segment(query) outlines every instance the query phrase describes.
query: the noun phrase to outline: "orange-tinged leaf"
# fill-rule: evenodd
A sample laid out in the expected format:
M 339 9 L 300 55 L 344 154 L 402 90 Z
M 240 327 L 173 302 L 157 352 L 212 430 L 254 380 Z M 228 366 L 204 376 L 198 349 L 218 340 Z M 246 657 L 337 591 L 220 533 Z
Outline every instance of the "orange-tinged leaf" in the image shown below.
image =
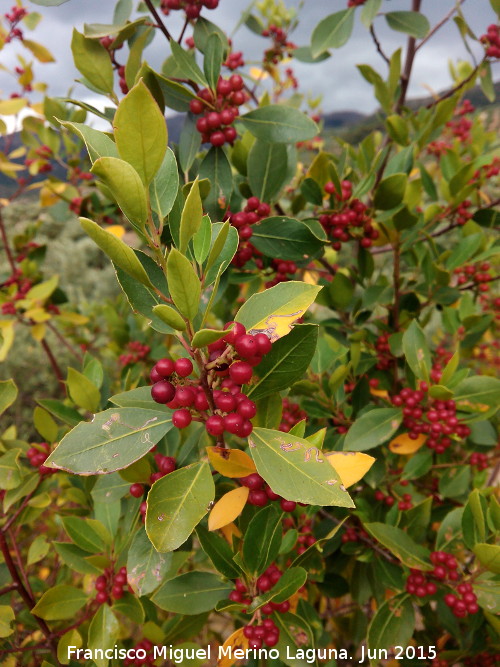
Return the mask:
M 364 453 L 360 452 L 347 452 L 340 451 L 336 452 L 330 452 L 325 454 L 329 462 L 339 475 L 344 486 L 348 487 L 359 481 L 369 470 L 375 461 L 375 458 Z
M 378 389 L 372 388 L 370 388 L 370 394 L 377 397 L 385 398 L 389 398 L 389 394 L 387 390 Z
M 237 630 L 227 638 L 223 645 L 223 651 L 221 648 L 220 652 L 223 656 L 217 663 L 217 667 L 231 667 L 238 660 L 233 655 L 235 650 L 238 649 L 245 651 L 249 648 L 248 640 L 243 633 L 244 627 Z M 225 656 L 226 651 L 231 645 L 232 650 Z
M 240 538 L 242 534 L 238 527 L 233 523 L 231 523 L 222 527 L 221 531 L 224 537 L 231 547 L 233 546 L 233 537 Z
M 235 478 L 244 477 L 257 471 L 252 459 L 243 451 L 235 449 L 230 449 L 214 446 L 206 448 L 210 464 L 218 472 L 226 477 Z
M 246 503 L 248 496 L 250 490 L 246 487 L 240 487 L 225 494 L 221 498 L 214 506 L 211 511 L 208 520 L 208 527 L 210 531 L 216 530 L 234 521 L 241 513 Z
M 112 225 L 107 227 L 106 228 L 107 231 L 115 236 L 120 239 L 124 236 L 125 232 L 125 228 L 121 225 Z
M 414 454 L 416 452 L 423 446 L 426 441 L 428 436 L 420 434 L 417 439 L 411 439 L 407 432 L 398 436 L 391 441 L 389 445 L 389 448 L 391 452 L 402 455 Z

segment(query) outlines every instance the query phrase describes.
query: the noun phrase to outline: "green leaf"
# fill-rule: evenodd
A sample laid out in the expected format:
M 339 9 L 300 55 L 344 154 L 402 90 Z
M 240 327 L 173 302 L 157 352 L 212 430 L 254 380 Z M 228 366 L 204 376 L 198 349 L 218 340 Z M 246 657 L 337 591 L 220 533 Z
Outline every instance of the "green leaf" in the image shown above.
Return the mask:
M 277 430 L 281 421 L 282 411 L 282 400 L 280 395 L 271 395 L 256 401 L 257 407 L 257 415 L 252 419 L 254 426 Z
M 94 222 L 86 218 L 80 218 L 80 223 L 83 229 L 113 262 L 117 266 L 144 285 L 154 289 L 154 286 L 141 263 L 132 249 L 114 235 L 102 229 Z
M 178 44 L 174 40 L 170 40 L 170 45 L 173 57 L 178 66 L 183 73 L 184 77 L 189 79 L 205 88 L 209 84 L 203 73 L 196 63 L 193 55 L 187 52 Z
M 85 519 L 75 516 L 63 517 L 62 521 L 65 531 L 76 546 L 85 551 L 95 554 L 105 551 L 106 545 L 110 543 L 111 538 L 105 527 L 99 521 L 91 519 Z
M 231 196 L 233 188 L 233 178 L 231 165 L 225 151 L 220 147 L 212 147 L 205 156 L 200 166 L 199 171 L 200 178 L 209 180 L 211 185 L 209 193 L 204 202 L 206 210 L 214 216 L 218 216 L 221 209 L 225 211 L 226 205 L 219 203 L 221 199 L 228 202 Z
M 191 167 L 201 146 L 201 136 L 196 127 L 195 117 L 191 113 L 187 113 L 184 122 L 181 132 L 179 143 L 179 163 L 183 172 L 187 173 Z
M 257 512 L 251 520 L 246 530 L 243 545 L 243 550 L 242 554 L 246 569 L 254 576 L 262 574 L 278 555 L 281 544 L 282 536 L 282 531 L 281 522 L 283 517 L 283 513 L 278 511 L 273 505 L 268 505 Z
M 201 53 L 204 53 L 207 47 L 208 41 L 212 34 L 216 33 L 222 41 L 225 50 L 229 49 L 228 39 L 224 32 L 218 26 L 202 16 L 200 16 L 196 21 L 194 25 L 193 36 L 196 47 Z
M 137 624 L 142 625 L 145 619 L 145 614 L 144 609 L 139 599 L 128 591 L 123 594 L 123 596 L 113 602 L 113 611 L 121 613 Z
M 93 164 L 99 157 L 111 157 L 118 158 L 118 151 L 115 143 L 108 135 L 85 124 L 74 122 L 65 122 L 61 121 L 61 125 L 69 129 L 79 136 L 84 142 L 88 152 L 90 160 Z
M 31 610 L 31 614 L 48 621 L 74 619 L 75 614 L 86 604 L 88 598 L 86 594 L 76 587 L 65 585 L 57 585 L 45 592 L 37 603 Z
M 500 403 L 500 380 L 490 376 L 476 376 L 467 378 L 458 384 L 454 392 L 454 398 L 457 403 L 462 403 L 470 405 L 480 404 L 495 407 Z
M 390 28 L 396 31 L 403 32 L 421 40 L 426 36 L 430 29 L 430 25 L 428 20 L 424 15 L 419 12 L 409 11 L 395 11 L 386 13 L 385 16 L 387 22 Z
M 125 468 L 141 458 L 169 431 L 172 426 L 170 415 L 164 412 L 134 408 L 111 408 L 94 416 L 93 422 L 81 422 L 61 440 L 59 444 L 46 461 L 46 466 L 69 471 L 78 474 L 106 474 Z
M 59 6 L 63 4 L 69 0 L 29 0 L 34 4 L 44 6 Z
M 500 224 L 500 212 L 494 209 L 478 209 L 474 215 L 473 220 L 482 226 L 487 227 L 498 227 Z
M 232 583 L 223 580 L 216 575 L 208 572 L 193 571 L 181 575 L 167 582 L 152 596 L 151 601 L 163 610 L 173 612 L 177 614 L 194 615 L 213 610 L 216 604 L 227 597 L 233 587 Z
M 89 553 L 81 549 L 74 544 L 67 542 L 52 542 L 52 546 L 64 564 L 73 570 L 82 574 L 87 574 L 98 575 L 103 571 L 89 561 Z
M 209 507 L 215 496 L 215 487 L 208 463 L 204 462 L 187 466 L 173 472 L 154 483 L 148 495 L 148 505 L 146 517 L 146 531 L 150 540 L 158 551 L 166 552 L 172 551 L 180 546 L 186 541 L 202 518 L 207 514 Z
M 200 228 L 203 216 L 203 208 L 199 189 L 198 176 L 194 182 L 185 201 L 182 213 L 180 225 L 180 244 L 179 249 L 181 253 L 185 253 L 189 242 Z
M 352 32 L 354 21 L 354 11 L 352 7 L 329 15 L 320 21 L 313 31 L 311 39 L 311 51 L 313 56 L 317 56 L 331 48 L 339 48 L 347 42 Z
M 456 268 L 460 267 L 465 263 L 471 259 L 480 248 L 484 240 L 484 235 L 481 233 L 477 233 L 460 239 L 447 258 L 445 264 L 447 270 L 452 271 Z
M 70 407 L 59 401 L 52 399 L 38 399 L 37 402 L 50 413 L 63 422 L 71 427 L 75 426 L 83 420 L 83 418 L 76 409 Z
M 381 210 L 389 210 L 394 208 L 400 204 L 404 198 L 408 176 L 404 173 L 397 173 L 389 176 L 381 181 L 375 192 L 374 201 L 375 208 Z
M 224 223 L 213 223 L 211 226 L 211 246 L 209 254 L 204 267 L 205 272 L 204 285 L 209 286 L 215 281 L 218 275 L 223 273 L 229 265 L 237 250 L 239 242 L 239 238 L 237 230 L 227 221 Z
M 75 65 L 81 74 L 96 88 L 104 93 L 112 93 L 114 80 L 113 67 L 109 53 L 97 40 L 89 39 L 75 29 L 74 28 L 71 43 L 71 48 Z
M 94 412 L 98 409 L 100 402 L 100 394 L 99 390 L 86 376 L 70 367 L 68 368 L 67 385 L 68 391 L 71 398 L 76 405 L 90 412 Z
M 184 320 L 180 314 L 173 308 L 165 304 L 160 304 L 153 307 L 154 314 L 173 329 L 179 331 L 186 331 L 186 324 Z
M 339 477 L 320 451 L 306 440 L 278 431 L 260 428 L 255 428 L 248 440 L 251 453 L 259 473 L 266 481 L 274 492 L 289 500 L 315 505 L 353 507 L 353 502 L 341 482 Z
M 404 355 L 408 364 L 415 376 L 425 381 L 429 381 L 429 373 L 432 365 L 430 352 L 427 343 L 425 335 L 416 320 L 413 320 L 403 336 L 402 343 Z
M 108 667 L 109 658 L 100 658 L 96 649 L 104 650 L 113 648 L 118 637 L 120 629 L 118 621 L 110 608 L 107 604 L 101 605 L 91 621 L 88 632 L 88 639 L 87 648 L 96 656 L 93 661 L 97 667 Z
M 393 646 L 399 646 L 406 647 L 414 632 L 415 626 L 415 614 L 411 596 L 405 593 L 401 593 L 385 601 L 377 610 L 370 623 L 367 633 L 367 638 L 368 650 L 374 651 L 377 655 L 379 649 L 387 649 Z M 378 660 L 370 660 L 371 665 L 379 665 Z
M 271 601 L 278 603 L 284 602 L 293 596 L 307 581 L 307 574 L 306 570 L 300 567 L 291 567 L 285 571 L 280 579 L 268 593 L 255 597 L 248 611 L 252 612 Z
M 439 494 L 445 498 L 455 498 L 459 499 L 466 495 L 470 487 L 471 477 L 471 470 L 469 466 L 463 466 L 459 468 L 456 467 L 446 470 L 439 480 Z
M 205 527 L 198 525 L 196 529 L 196 533 L 202 548 L 212 562 L 215 568 L 224 576 L 230 579 L 235 579 L 241 575 L 241 571 L 233 560 L 234 554 L 229 545 L 224 539 L 214 532 L 208 531 Z
M 302 112 L 294 108 L 282 105 L 271 104 L 252 110 L 237 119 L 258 139 L 275 143 L 294 143 L 311 139 L 319 132 L 316 124 Z
M 58 426 L 50 414 L 45 410 L 37 406 L 34 411 L 33 420 L 33 424 L 44 440 L 51 443 L 57 440 L 58 436 Z
M 211 343 L 221 339 L 227 334 L 227 330 L 202 329 L 196 332 L 192 340 L 191 344 L 193 348 L 198 348 L 205 347 Z
M 500 574 L 500 546 L 491 544 L 479 543 L 474 546 L 473 551 L 480 563 L 490 571 L 496 574 Z
M 328 292 L 334 307 L 339 310 L 345 310 L 351 302 L 354 294 L 354 285 L 348 276 L 340 272 L 337 272 L 328 288 Z
M 120 103 L 114 117 L 113 124 L 116 144 L 121 158 L 133 166 L 145 185 L 149 185 L 161 167 L 166 151 L 168 139 L 166 121 L 153 96 L 142 80 L 130 90 Z
M 193 238 L 193 249 L 196 261 L 201 264 L 206 260 L 210 250 L 212 227 L 210 218 L 208 215 L 204 215 L 199 229 Z
M 288 335 L 276 341 L 272 347 L 271 351 L 255 369 L 259 379 L 247 389 L 247 396 L 254 401 L 287 388 L 303 377 L 315 352 L 318 336 L 318 326 L 311 324 L 296 325 Z
M 470 494 L 462 516 L 462 529 L 465 545 L 471 550 L 477 543 L 485 542 L 486 536 L 486 520 L 487 504 L 486 500 L 476 488 Z
M 175 248 L 171 248 L 167 260 L 167 277 L 170 293 L 175 305 L 181 313 L 190 320 L 193 320 L 198 312 L 200 302 L 201 290 L 201 285 L 190 261 Z
M 28 552 L 27 564 L 32 565 L 40 561 L 47 555 L 51 548 L 51 546 L 44 535 L 40 535 L 36 537 L 30 545 Z
M 14 609 L 8 605 L 0 605 L 0 638 L 4 638 L 10 636 L 15 630 L 10 626 L 15 619 Z
M 247 331 L 257 333 L 256 329 L 268 332 L 272 341 L 290 332 L 292 323 L 300 318 L 315 299 L 321 287 L 316 286 L 296 281 L 288 281 L 277 285 L 260 293 L 252 295 L 242 306 L 235 317 L 235 321 L 240 322 L 246 327 Z
M 425 571 L 431 570 L 433 566 L 430 563 L 430 553 L 428 549 L 416 543 L 409 535 L 399 528 L 388 524 L 380 523 L 366 523 L 362 525 L 377 541 L 385 547 L 403 563 L 409 567 Z
M 139 530 L 134 537 L 129 549 L 127 559 L 127 573 L 128 583 L 139 597 L 149 595 L 167 580 L 174 578 L 190 553 L 182 551 L 167 554 L 158 552 L 152 544 L 144 530 Z
M 12 378 L 4 381 L 0 381 L 0 416 L 6 410 L 14 403 L 16 399 L 18 394 L 18 390 L 16 385 Z
M 105 157 L 97 159 L 91 170 L 109 189 L 121 210 L 133 225 L 140 230 L 144 230 L 148 215 L 146 196 L 143 184 L 137 172 L 128 162 L 112 157 Z
M 247 172 L 250 187 L 254 196 L 258 197 L 261 201 L 270 202 L 280 191 L 288 179 L 287 149 L 285 145 L 277 143 L 271 143 L 257 139 L 253 144 L 248 155 L 247 166 Z
M 173 151 L 167 147 L 161 166 L 150 184 L 149 191 L 151 207 L 162 220 L 169 214 L 174 204 L 177 195 L 179 183 L 179 178 L 177 164 Z
M 388 441 L 400 426 L 402 419 L 402 413 L 400 409 L 394 408 L 376 408 L 365 413 L 355 421 L 349 430 L 344 441 L 344 451 L 365 451 L 376 447 Z
M 21 483 L 22 478 L 21 469 L 18 460 L 21 453 L 21 449 L 13 449 L 6 452 L 4 455 L 0 456 L 0 489 L 7 490 L 17 488 Z
M 310 228 L 304 223 L 295 218 L 279 217 L 271 217 L 253 225 L 252 243 L 260 252 L 269 257 L 291 261 L 304 261 L 316 255 L 322 250 L 324 245 L 322 241 L 314 235 Z
M 361 21 L 365 27 L 369 28 L 373 22 L 379 11 L 382 4 L 382 0 L 366 0 L 362 8 L 361 15 Z
M 205 76 L 210 88 L 215 90 L 219 78 L 224 57 L 224 46 L 223 41 L 218 33 L 214 32 L 208 38 L 205 43 L 203 67 Z

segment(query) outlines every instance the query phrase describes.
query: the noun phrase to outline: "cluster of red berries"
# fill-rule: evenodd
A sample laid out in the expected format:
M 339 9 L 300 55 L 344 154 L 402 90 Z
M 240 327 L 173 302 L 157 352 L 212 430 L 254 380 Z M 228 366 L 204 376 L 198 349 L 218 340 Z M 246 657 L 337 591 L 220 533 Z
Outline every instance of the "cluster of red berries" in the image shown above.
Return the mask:
M 302 524 L 298 530 L 299 534 L 297 538 L 296 549 L 297 555 L 300 555 L 306 551 L 310 547 L 314 545 L 317 541 L 312 532 L 313 520 L 311 519 L 306 519 Z M 303 518 L 301 515 L 301 519 Z
M 485 53 L 487 57 L 495 58 L 496 59 L 500 58 L 500 27 L 495 24 L 491 24 L 487 29 L 487 33 L 480 37 L 480 41 L 487 47 Z
M 488 456 L 486 454 L 477 452 L 473 452 L 470 457 L 469 460 L 470 465 L 476 467 L 478 471 L 482 471 L 488 468 L 489 466 Z
M 16 314 L 16 309 L 14 302 L 21 300 L 25 297 L 33 285 L 33 282 L 29 279 L 23 277 L 20 269 L 15 269 L 11 275 L 0 285 L 3 288 L 8 288 L 14 285 L 16 287 L 17 291 L 12 294 L 10 289 L 9 292 L 9 301 L 2 304 L 1 309 L 2 314 L 6 315 L 11 314 Z
M 210 143 L 218 148 L 228 142 L 231 146 L 237 137 L 237 133 L 232 124 L 239 114 L 239 107 L 247 101 L 247 94 L 244 90 L 244 80 L 239 74 L 234 74 L 227 78 L 220 77 L 217 83 L 215 98 L 213 91 L 208 88 L 204 88 L 197 93 L 197 97 L 191 100 L 189 106 L 191 112 L 195 115 L 203 114 L 196 122 L 196 127 L 202 136 L 203 143 Z
M 69 205 L 69 210 L 73 212 L 76 216 L 80 215 L 82 207 L 83 202 L 83 198 L 81 197 L 76 197 L 71 200 L 71 201 Z
M 162 0 L 161 5 L 162 14 L 169 15 L 171 11 L 184 10 L 187 19 L 193 20 L 198 18 L 203 8 L 210 10 L 218 8 L 219 0 Z
M 248 625 L 244 627 L 243 632 L 244 636 L 248 639 L 248 646 L 252 649 L 260 649 L 264 644 L 268 647 L 275 647 L 279 640 L 279 629 L 271 618 L 267 618 L 259 625 Z
M 270 24 L 268 28 L 262 31 L 262 36 L 272 38 L 273 42 L 272 46 L 264 52 L 264 66 L 267 64 L 271 64 L 275 65 L 287 57 L 291 57 L 293 50 L 297 48 L 296 45 L 288 40 L 288 36 L 285 30 L 274 24 Z
M 363 529 L 358 529 L 351 526 L 347 526 L 345 531 L 342 535 L 341 539 L 342 543 L 355 542 L 359 542 L 369 538 L 368 533 Z
M 257 473 L 253 473 L 245 477 L 239 479 L 240 484 L 250 489 L 247 502 L 252 505 L 260 507 L 264 507 L 271 501 L 279 501 L 282 512 L 293 512 L 298 504 L 294 501 L 290 501 L 285 499 L 273 492 L 271 488 L 266 484 L 264 479 Z
M 119 78 L 118 81 L 121 92 L 125 95 L 129 92 L 129 88 L 125 77 L 125 68 L 123 65 L 119 65 L 116 70 Z
M 95 601 L 101 604 L 109 603 L 110 599 L 117 600 L 121 599 L 128 588 L 127 577 L 127 571 L 126 567 L 121 567 L 119 571 L 115 574 L 112 568 L 107 568 L 103 575 L 98 576 L 95 582 L 95 589 L 97 592 L 95 599 Z
M 342 184 L 342 193 L 338 194 L 333 183 L 328 181 L 324 188 L 325 192 L 334 196 L 342 204 L 341 208 L 331 213 L 325 213 L 319 216 L 319 222 L 332 240 L 332 247 L 336 250 L 341 250 L 341 244 L 357 238 L 364 249 L 372 246 L 374 240 L 379 237 L 379 232 L 373 227 L 371 218 L 367 213 L 367 206 L 357 198 L 352 199 L 352 182 L 344 180 Z
M 438 384 L 441 380 L 443 369 L 446 365 L 451 359 L 453 355 L 451 352 L 446 349 L 443 345 L 439 345 L 435 351 L 435 357 L 430 373 L 430 377 L 434 383 Z
M 224 64 L 224 66 L 233 71 L 239 68 L 244 67 L 245 63 L 243 57 L 243 53 L 240 51 L 235 51 L 229 53 Z
M 141 667 L 155 664 L 154 647 L 153 643 L 145 638 L 133 647 L 135 651 L 135 658 L 125 658 L 123 662 L 124 667 Z
M 17 38 L 18 39 L 23 40 L 23 34 L 21 30 L 17 26 L 20 21 L 28 14 L 27 10 L 21 7 L 13 6 L 10 11 L 4 14 L 4 18 L 10 23 L 10 27 L 9 32 L 4 38 L 5 43 L 8 43 Z
M 348 0 L 348 7 L 356 7 L 365 4 L 366 0 Z
M 500 652 L 494 653 L 483 652 L 472 657 L 468 657 L 464 658 L 464 663 L 465 667 L 496 667 L 500 662 Z
M 272 287 L 282 282 L 285 282 L 292 279 L 297 270 L 296 262 L 274 259 L 271 262 L 271 267 L 276 272 L 273 278 L 265 282 L 266 289 Z
M 389 370 L 395 360 L 390 348 L 389 339 L 390 333 L 381 333 L 378 337 L 375 343 L 375 347 L 377 354 L 377 361 L 376 368 L 380 370 Z
M 437 593 L 437 587 L 435 582 L 428 580 L 423 572 L 412 568 L 406 582 L 406 591 L 410 594 L 422 598 L 434 595 Z
M 452 581 L 457 581 L 459 577 L 458 570 L 458 564 L 455 557 L 443 551 L 435 551 L 430 554 L 430 559 L 435 568 L 429 573 L 437 579 L 441 581 L 451 580 Z
M 428 154 L 439 158 L 448 151 L 453 149 L 452 144 L 444 140 L 436 140 L 428 144 L 426 149 Z
M 40 475 L 47 475 L 52 474 L 55 470 L 44 465 L 45 460 L 47 459 L 50 453 L 50 446 L 48 442 L 43 442 L 31 447 L 27 450 L 26 455 L 30 463 L 34 468 L 38 468 Z
M 103 37 L 99 40 L 101 44 L 108 52 L 114 68 L 117 71 L 119 79 L 119 85 L 123 94 L 127 94 L 129 90 L 125 77 L 125 66 L 119 64 L 115 58 L 115 52 L 123 47 L 123 43 L 114 46 L 115 39 L 112 35 L 108 35 Z
M 247 334 L 244 326 L 240 323 L 228 322 L 224 328 L 230 330 L 224 337 L 208 346 L 209 356 L 206 368 L 208 387 L 204 387 L 197 381 L 185 380 L 193 372 L 193 363 L 188 359 L 184 358 L 173 361 L 167 358 L 161 360 L 154 365 L 150 376 L 153 383 L 151 394 L 153 399 L 175 410 L 172 416 L 173 424 L 178 428 L 187 428 L 193 419 L 203 422 L 208 433 L 216 437 L 222 436 L 225 431 L 241 437 L 247 437 L 254 429 L 250 420 L 256 415 L 256 406 L 241 390 L 242 385 L 247 384 L 251 381 L 254 367 L 271 351 L 272 343 L 264 333 L 253 335 Z
M 132 341 L 127 344 L 127 348 L 128 352 L 119 356 L 120 365 L 124 366 L 146 360 L 149 355 L 151 350 L 150 346 L 139 342 L 140 341 Z
M 248 199 L 243 210 L 235 213 L 228 213 L 227 217 L 232 225 L 237 229 L 239 237 L 239 244 L 238 249 L 232 261 L 233 265 L 239 268 L 243 267 L 249 260 L 261 254 L 256 249 L 249 241 L 253 234 L 252 225 L 269 216 L 271 211 L 269 204 L 260 201 L 258 197 L 253 196 Z
M 468 285 L 471 287 L 477 288 L 478 291 L 485 292 L 489 290 L 489 283 L 492 279 L 492 276 L 489 271 L 491 267 L 489 262 L 483 262 L 481 263 L 469 264 L 459 267 L 454 270 L 454 273 L 457 277 L 457 285 Z
M 384 502 L 388 507 L 392 507 L 394 505 L 395 501 L 394 497 L 384 494 L 384 492 L 379 489 L 377 489 L 374 494 L 374 499 L 378 502 Z
M 458 205 L 453 213 L 457 224 L 462 226 L 466 224 L 473 217 L 474 213 L 470 209 L 472 205 L 472 201 L 467 199 L 462 202 Z
M 438 454 L 442 454 L 452 443 L 450 436 L 455 435 L 462 439 L 470 436 L 470 429 L 467 425 L 460 423 L 456 415 L 456 404 L 452 399 L 445 401 L 432 399 L 427 395 L 428 389 L 427 383 L 421 383 L 420 389 L 416 390 L 405 388 L 398 394 L 392 397 L 392 403 L 396 406 L 403 407 L 403 426 L 409 430 L 408 437 L 415 440 L 422 434 L 428 435 L 426 445 Z
M 52 171 L 52 165 L 45 156 L 37 158 L 26 158 L 24 161 L 25 166 L 30 170 L 30 174 L 45 173 Z
M 287 398 L 284 398 L 282 402 L 282 413 L 281 422 L 278 429 L 283 432 L 289 432 L 294 425 L 307 418 L 307 413 L 301 409 L 299 404 L 291 401 Z
M 457 592 L 459 596 L 449 593 L 444 596 L 444 601 L 449 608 L 451 609 L 456 618 L 464 618 L 468 615 L 473 615 L 479 611 L 479 607 L 477 603 L 477 598 L 473 591 L 471 583 L 464 583 L 457 585 Z

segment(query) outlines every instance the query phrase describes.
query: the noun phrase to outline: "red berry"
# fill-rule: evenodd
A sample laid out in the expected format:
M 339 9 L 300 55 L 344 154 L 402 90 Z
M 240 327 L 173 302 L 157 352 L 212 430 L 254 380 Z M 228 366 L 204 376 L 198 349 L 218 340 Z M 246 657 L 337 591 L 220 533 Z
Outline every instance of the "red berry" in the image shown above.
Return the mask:
M 224 431 L 224 420 L 222 416 L 216 415 L 211 415 L 205 423 L 205 427 L 208 433 L 214 436 L 222 435 Z
M 154 401 L 161 404 L 166 404 L 173 400 L 176 392 L 174 387 L 172 383 L 166 380 L 163 380 L 154 384 L 151 389 L 151 395 Z
M 191 424 L 192 418 L 191 414 L 188 410 L 184 409 L 180 409 L 175 411 L 172 416 L 172 422 L 174 426 L 180 429 L 185 428 Z
M 269 353 L 272 348 L 272 344 L 270 340 L 267 335 L 262 333 L 257 333 L 254 337 L 257 343 L 259 354 L 263 356 Z
M 105 576 L 103 575 L 99 575 L 101 576 L 98 576 L 95 582 L 95 589 L 98 591 L 105 591 L 107 588 L 107 580 Z
M 189 387 L 182 386 L 177 388 L 175 395 L 175 399 L 179 406 L 185 407 L 189 407 L 194 404 L 195 396 L 193 390 Z
M 268 500 L 267 494 L 263 491 L 259 490 L 251 490 L 248 497 L 248 502 L 253 505 L 262 507 L 268 504 Z
M 285 512 L 292 512 L 295 510 L 296 506 L 296 502 L 283 499 L 281 499 L 280 503 L 281 509 Z
M 166 378 L 170 377 L 174 371 L 174 363 L 171 359 L 167 358 L 163 358 L 158 361 L 153 368 L 161 377 Z
M 138 483 L 133 483 L 130 487 L 129 491 L 132 496 L 136 498 L 142 497 L 143 493 L 144 493 L 144 489 L 142 485 Z
M 193 365 L 190 359 L 184 358 L 179 358 L 174 363 L 174 368 L 176 373 L 181 377 L 187 377 L 192 373 L 193 369 Z
M 229 322 L 224 326 L 224 330 L 228 329 L 232 327 L 231 331 L 228 332 L 222 339 L 227 343 L 233 345 L 238 338 L 246 334 L 246 329 L 241 323 L 237 322 Z
M 244 361 L 235 361 L 229 368 L 229 374 L 231 378 L 236 384 L 241 385 L 248 383 L 251 379 L 253 374 L 252 367 L 250 364 Z
M 247 419 L 252 419 L 255 415 L 257 411 L 257 407 L 255 403 L 248 399 L 244 399 L 238 404 L 237 409 L 238 414 Z
M 247 476 L 239 479 L 240 483 L 241 484 L 252 490 L 261 489 L 264 483 L 263 478 L 257 473 L 253 473 Z
M 258 356 L 259 352 L 259 347 L 257 341 L 255 337 L 251 335 L 245 334 L 237 339 L 234 345 L 235 349 L 237 353 L 242 359 L 246 359 L 250 357 Z
M 107 593 L 103 591 L 99 591 L 96 596 L 95 600 L 100 604 L 104 604 L 104 603 L 108 602 L 108 597 Z

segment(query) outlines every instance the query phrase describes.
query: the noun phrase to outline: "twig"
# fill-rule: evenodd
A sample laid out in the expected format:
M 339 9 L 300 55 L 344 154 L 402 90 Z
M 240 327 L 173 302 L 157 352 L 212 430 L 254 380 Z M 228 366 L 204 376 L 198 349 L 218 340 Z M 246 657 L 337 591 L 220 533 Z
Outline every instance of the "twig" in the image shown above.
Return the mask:
M 152 2 L 152 0 L 144 0 L 146 5 L 157 23 L 158 28 L 159 28 L 170 42 L 173 39 L 172 36 L 163 22 Z
M 49 322 L 45 322 L 46 326 L 50 329 L 59 340 L 72 354 L 74 356 L 81 362 L 83 361 L 83 355 L 69 343 L 69 342 L 53 324 Z
M 392 311 L 393 319 L 393 328 L 396 333 L 399 329 L 399 320 L 400 298 L 400 241 L 399 236 L 393 248 L 394 252 L 393 279 L 394 297 L 394 302 Z
M 395 109 L 396 113 L 400 113 L 405 103 L 412 71 L 414 59 L 416 54 L 416 39 L 410 36 L 408 39 L 406 57 L 404 69 L 401 76 L 401 92 Z M 421 4 L 421 0 L 412 0 L 412 12 L 420 12 Z
M 464 4 L 465 0 L 458 0 L 458 4 L 454 7 L 444 16 L 442 20 L 437 23 L 427 35 L 416 47 L 417 52 L 426 42 L 430 40 L 439 29 L 452 17 L 454 13 L 458 11 L 459 7 Z
M 336 271 L 334 267 L 323 257 L 319 257 L 318 260 L 327 270 L 330 275 L 335 276 L 337 272 Z
M 389 59 L 383 50 L 379 40 L 378 39 L 375 32 L 373 24 L 370 27 L 370 33 L 376 47 L 377 51 L 388 65 L 390 65 L 390 61 Z
M 178 40 L 177 40 L 179 45 L 181 45 L 182 41 L 183 38 L 188 25 L 189 25 L 189 20 L 190 19 L 186 18 Z
M 8 240 L 4 224 L 3 218 L 1 214 L 1 207 L 0 210 L 0 234 L 2 238 L 3 245 L 10 265 L 13 273 L 16 271 L 16 266 Z
M 12 591 L 17 590 L 18 586 L 16 582 L 13 583 L 8 585 L 0 589 L 0 597 Z
M 62 373 L 49 345 L 44 338 L 40 342 L 46 354 L 50 364 L 57 379 L 60 387 L 63 392 L 65 392 L 65 384 Z
M 470 75 L 463 80 L 453 88 L 438 98 L 434 100 L 425 107 L 427 109 L 431 109 L 442 101 L 452 96 L 461 89 L 476 76 L 481 66 L 485 61 L 485 57 L 473 70 Z

